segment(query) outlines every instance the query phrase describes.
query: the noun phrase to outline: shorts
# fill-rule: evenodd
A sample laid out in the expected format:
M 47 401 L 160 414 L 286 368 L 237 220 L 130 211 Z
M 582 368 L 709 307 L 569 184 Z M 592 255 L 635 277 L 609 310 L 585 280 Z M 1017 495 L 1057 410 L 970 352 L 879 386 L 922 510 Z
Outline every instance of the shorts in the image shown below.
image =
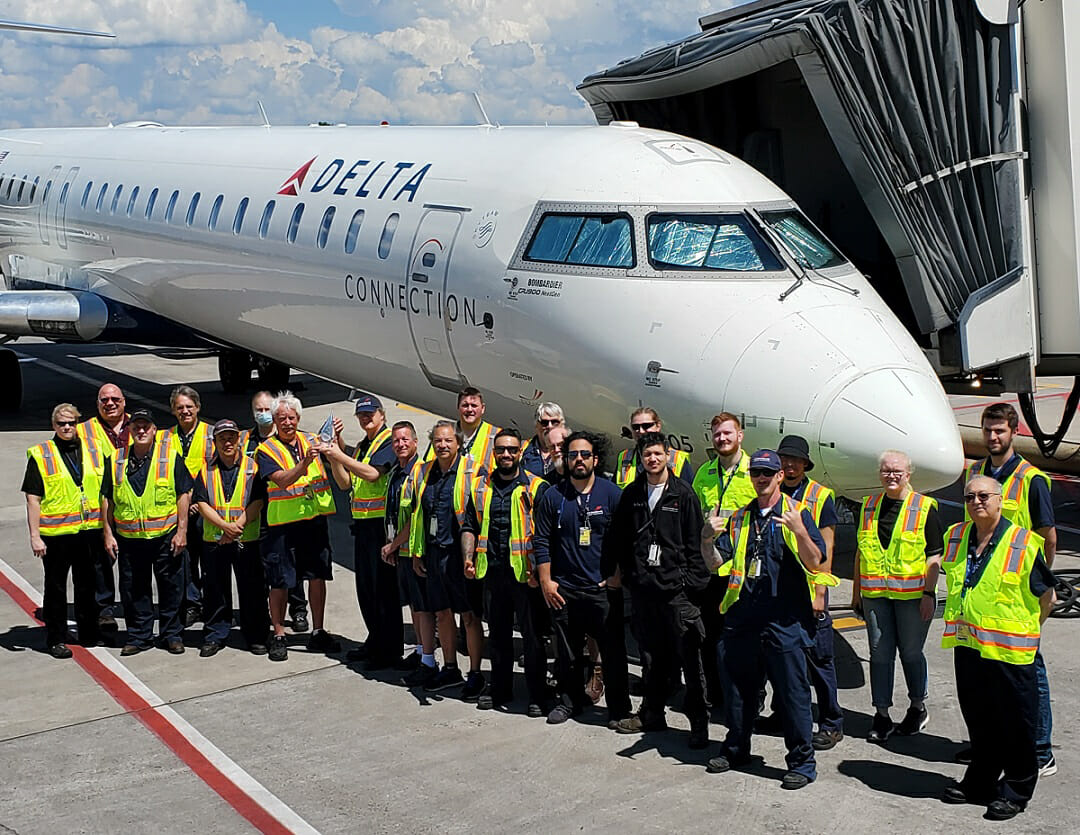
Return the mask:
M 401 605 L 408 605 L 413 612 L 431 612 L 427 592 L 427 582 L 425 578 L 418 575 L 414 569 L 413 558 L 399 554 L 397 562 L 397 574 L 399 598 Z
M 326 517 L 269 527 L 261 545 L 262 556 L 266 582 L 271 589 L 291 589 L 304 580 L 332 580 L 332 554 Z
M 450 610 L 457 614 L 469 612 L 479 616 L 483 615 L 483 590 L 482 581 L 465 579 L 463 561 L 460 550 L 456 545 L 448 548 L 435 545 L 429 542 L 425 550 L 424 563 L 427 573 L 426 581 L 428 604 L 432 612 Z

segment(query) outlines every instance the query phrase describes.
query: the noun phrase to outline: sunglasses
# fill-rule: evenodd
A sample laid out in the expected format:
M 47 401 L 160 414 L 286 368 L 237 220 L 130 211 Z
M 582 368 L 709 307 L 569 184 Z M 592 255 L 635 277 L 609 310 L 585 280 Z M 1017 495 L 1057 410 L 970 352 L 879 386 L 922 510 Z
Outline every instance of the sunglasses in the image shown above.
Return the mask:
M 537 421 L 539 425 L 547 427 L 556 426 L 562 423 L 561 419 L 541 419 Z
M 965 493 L 963 496 L 965 503 L 971 504 L 976 503 L 987 503 L 991 497 L 1002 495 L 1000 493 L 980 492 L 975 493 Z
M 118 403 L 123 402 L 123 397 L 99 397 L 99 402 L 104 403 Z
M 494 449 L 496 455 L 504 454 L 515 455 L 519 452 L 521 446 L 496 446 Z
M 631 424 L 632 431 L 642 432 L 650 430 L 655 424 L 653 421 L 648 423 L 641 423 Z
M 585 460 L 590 460 L 593 456 L 593 452 L 588 450 L 572 450 L 565 453 L 565 457 L 571 460 L 578 458 Z
M 77 425 L 77 421 L 71 420 L 72 421 L 56 420 L 55 425 L 59 427 L 68 427 Z
M 748 472 L 751 478 L 769 477 L 773 476 L 777 471 L 759 468 L 750 468 Z

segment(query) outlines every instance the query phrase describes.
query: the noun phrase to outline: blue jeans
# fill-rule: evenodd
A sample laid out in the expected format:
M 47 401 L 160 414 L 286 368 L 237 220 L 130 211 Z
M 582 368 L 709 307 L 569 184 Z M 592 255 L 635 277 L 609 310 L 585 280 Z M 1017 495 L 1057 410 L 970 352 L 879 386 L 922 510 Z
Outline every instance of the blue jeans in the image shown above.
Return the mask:
M 928 689 L 928 671 L 924 648 L 931 621 L 923 621 L 920 614 L 920 599 L 899 600 L 885 597 L 864 598 L 862 600 L 870 646 L 870 677 L 872 701 L 875 708 L 890 708 L 892 704 L 895 664 L 895 658 L 898 650 L 908 692 L 909 699 L 914 702 L 925 701 Z
M 1036 751 L 1040 768 L 1052 759 L 1052 744 L 1051 740 L 1053 723 L 1050 702 L 1050 692 L 1048 678 L 1045 663 L 1040 651 L 1036 651 L 1034 664 L 1035 668 L 1038 699 L 1038 704 L 1036 720 Z

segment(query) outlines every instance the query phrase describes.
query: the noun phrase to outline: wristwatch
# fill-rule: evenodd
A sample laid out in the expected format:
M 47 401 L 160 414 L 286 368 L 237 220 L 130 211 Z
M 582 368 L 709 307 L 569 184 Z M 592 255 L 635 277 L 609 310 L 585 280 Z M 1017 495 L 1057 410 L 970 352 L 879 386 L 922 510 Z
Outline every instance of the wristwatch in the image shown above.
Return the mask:
M 925 596 L 932 597 L 930 598 L 936 599 L 936 592 L 934 591 L 925 590 L 921 593 Z

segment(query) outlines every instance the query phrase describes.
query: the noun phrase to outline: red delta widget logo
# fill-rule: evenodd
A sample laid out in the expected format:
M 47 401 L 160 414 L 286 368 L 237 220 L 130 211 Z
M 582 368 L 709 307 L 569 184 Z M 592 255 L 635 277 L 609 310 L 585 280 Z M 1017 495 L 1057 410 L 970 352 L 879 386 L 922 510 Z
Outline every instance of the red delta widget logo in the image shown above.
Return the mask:
M 344 159 L 339 158 L 331 161 L 314 180 L 307 193 L 315 194 L 333 186 L 333 194 L 341 196 L 350 195 L 359 198 L 388 199 L 395 201 L 407 195 L 407 202 L 412 202 L 430 168 L 432 163 L 419 164 L 412 162 L 393 162 L 362 159 L 354 161 L 346 170 Z M 299 196 L 303 191 L 305 181 L 317 157 L 304 164 L 285 180 L 276 194 L 286 196 Z

